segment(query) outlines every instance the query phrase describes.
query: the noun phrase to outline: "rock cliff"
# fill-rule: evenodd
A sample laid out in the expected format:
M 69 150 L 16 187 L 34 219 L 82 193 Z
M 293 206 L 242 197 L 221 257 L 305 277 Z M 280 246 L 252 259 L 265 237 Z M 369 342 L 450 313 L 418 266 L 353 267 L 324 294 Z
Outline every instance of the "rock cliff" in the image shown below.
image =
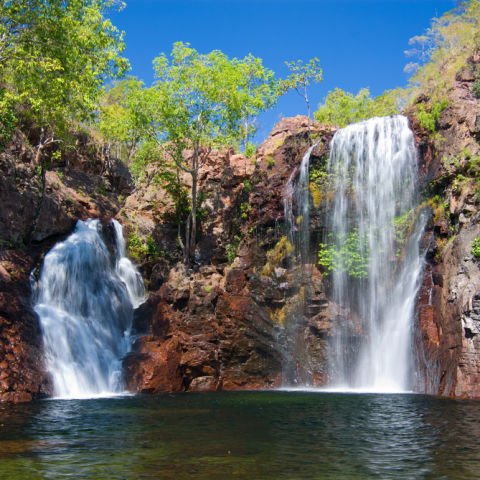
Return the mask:
M 432 207 L 432 219 L 424 240 L 426 251 L 426 267 L 418 302 L 418 326 L 417 333 L 418 363 L 420 368 L 419 389 L 430 393 L 460 397 L 480 397 L 480 264 L 472 249 L 473 241 L 480 236 L 479 212 L 480 118 L 480 101 L 473 96 L 472 89 L 475 73 L 480 67 L 480 55 L 470 59 L 469 65 L 457 74 L 455 87 L 449 93 L 449 105 L 441 114 L 438 124 L 438 135 L 434 141 L 429 141 L 416 124 L 420 144 L 426 146 L 423 151 L 422 164 L 427 197 Z

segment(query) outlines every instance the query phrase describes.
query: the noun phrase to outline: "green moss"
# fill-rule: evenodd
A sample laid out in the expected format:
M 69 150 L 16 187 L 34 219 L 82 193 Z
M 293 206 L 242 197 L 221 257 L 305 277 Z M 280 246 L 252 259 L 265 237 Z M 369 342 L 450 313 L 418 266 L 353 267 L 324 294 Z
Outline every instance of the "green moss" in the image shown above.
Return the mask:
M 267 276 L 272 275 L 275 268 L 281 265 L 284 260 L 294 251 L 294 246 L 291 244 L 286 236 L 283 236 L 272 249 L 267 252 L 267 261 L 262 270 L 262 275 Z
M 271 155 L 270 155 L 265 158 L 265 161 L 268 169 L 272 169 L 275 164 L 275 160 L 273 156 Z

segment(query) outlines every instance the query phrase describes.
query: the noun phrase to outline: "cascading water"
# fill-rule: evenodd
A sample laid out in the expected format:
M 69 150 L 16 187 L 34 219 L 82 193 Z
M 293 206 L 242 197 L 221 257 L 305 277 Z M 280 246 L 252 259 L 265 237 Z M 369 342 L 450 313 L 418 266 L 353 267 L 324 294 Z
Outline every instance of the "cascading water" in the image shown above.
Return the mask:
M 412 328 L 415 302 L 423 260 L 419 250 L 419 243 L 425 220 L 416 214 L 417 155 L 412 133 L 404 116 L 374 118 L 337 131 L 332 141 L 328 169 L 334 193 L 327 225 L 329 234 L 325 240 L 325 256 L 332 264 L 332 297 L 336 303 L 350 312 L 349 318 L 337 322 L 334 328 L 330 366 L 331 387 L 363 389 L 375 391 L 405 391 L 413 388 L 413 341 Z
M 125 248 L 121 224 L 113 220 L 116 246 L 113 260 L 101 234 L 101 225 L 98 220 L 78 221 L 73 234 L 64 241 L 56 245 L 45 257 L 39 282 L 35 310 L 39 316 L 43 334 L 46 365 L 52 376 L 55 395 L 62 397 L 87 397 L 121 392 L 123 388 L 121 370 L 121 361 L 130 348 L 130 331 L 132 324 L 134 308 L 144 301 L 143 281 L 139 273 L 125 255 Z
M 287 386 L 308 385 L 310 381 L 305 359 L 306 355 L 301 326 L 305 320 L 305 302 L 310 277 L 309 270 L 311 266 L 310 249 L 310 207 L 309 170 L 311 154 L 316 145 L 312 145 L 303 156 L 300 168 L 293 171 L 287 183 L 283 197 L 284 211 L 287 241 L 293 246 L 293 253 L 290 259 L 290 272 L 300 290 L 299 300 L 290 306 L 288 318 L 285 323 L 285 346 L 283 354 L 283 384 Z

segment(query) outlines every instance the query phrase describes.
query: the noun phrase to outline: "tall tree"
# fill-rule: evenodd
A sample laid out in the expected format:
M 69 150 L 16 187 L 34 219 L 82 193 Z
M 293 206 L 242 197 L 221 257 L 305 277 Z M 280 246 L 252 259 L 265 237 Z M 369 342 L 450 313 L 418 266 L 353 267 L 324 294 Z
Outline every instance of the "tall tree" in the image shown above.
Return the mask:
M 406 67 L 406 71 L 413 74 L 410 82 L 413 87 L 437 100 L 442 99 L 453 85 L 457 71 L 466 64 L 468 57 L 480 50 L 480 0 L 469 0 L 459 2 L 458 6 L 441 17 L 433 20 L 430 28 L 422 35 L 413 37 L 409 43 L 412 48 L 406 54 L 417 58 L 418 62 L 410 62 Z
M 153 116 L 151 109 L 152 103 L 149 99 L 150 90 L 146 89 L 143 82 L 133 77 L 130 77 L 117 82 L 106 92 L 101 101 L 99 124 L 99 128 L 106 143 L 105 147 L 107 159 L 109 158 L 112 147 L 116 147 L 116 157 L 124 160 L 127 164 L 131 163 L 140 143 L 146 139 L 151 131 Z
M 314 114 L 316 121 L 325 124 L 341 127 L 373 117 L 378 116 L 386 116 L 398 113 L 397 98 L 400 92 L 393 90 L 387 91 L 378 97 L 372 98 L 369 89 L 365 88 L 360 90 L 356 96 L 339 88 L 337 88 L 327 94 L 324 102 Z
M 169 59 L 164 53 L 154 60 L 156 80 L 153 92 L 156 120 L 155 140 L 160 143 L 165 155 L 182 171 L 191 176 L 191 205 L 185 228 L 185 239 L 183 246 L 185 263 L 190 263 L 194 257 L 197 235 L 197 223 L 199 191 L 199 170 L 213 148 L 225 145 L 235 145 L 252 134 L 253 128 L 251 124 L 245 125 L 253 117 L 273 104 L 280 93 L 273 78 L 273 73 L 264 69 L 260 61 L 251 56 L 241 59 L 229 59 L 222 51 L 215 50 L 206 54 L 200 54 L 188 44 L 179 42 L 174 45 Z
M 3 2 L 1 14 L 6 24 L 0 32 L 3 40 L 0 44 L 0 55 L 4 54 L 5 60 L 0 74 L 10 97 L 23 106 L 29 117 L 39 130 L 39 136 L 35 161 L 40 164 L 44 146 L 56 141 L 75 121 L 83 120 L 93 115 L 103 84 L 108 77 L 120 75 L 127 69 L 128 62 L 119 55 L 123 48 L 123 35 L 104 15 L 113 6 L 120 7 L 124 5 L 112 0 L 19 0 Z
M 308 117 L 311 118 L 311 109 L 308 89 L 311 84 L 321 82 L 323 78 L 323 72 L 320 66 L 319 59 L 316 56 L 305 63 L 301 60 L 285 62 L 291 73 L 282 83 L 285 90 L 292 89 L 296 91 L 304 100 L 306 104 Z

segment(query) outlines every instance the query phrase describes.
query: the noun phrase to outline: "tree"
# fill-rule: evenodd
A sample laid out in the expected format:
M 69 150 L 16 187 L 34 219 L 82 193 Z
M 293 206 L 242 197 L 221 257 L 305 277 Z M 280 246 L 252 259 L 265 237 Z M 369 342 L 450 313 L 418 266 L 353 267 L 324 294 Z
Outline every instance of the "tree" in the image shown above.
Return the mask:
M 130 164 L 137 151 L 139 144 L 147 138 L 151 130 L 153 115 L 151 111 L 152 103 L 149 98 L 150 90 L 146 89 L 143 82 L 133 77 L 129 77 L 114 84 L 104 95 L 101 101 L 99 124 L 99 129 L 106 142 L 106 155 L 108 160 L 112 146 L 117 147 L 116 156 Z
M 275 79 L 275 75 L 273 71 L 264 67 L 261 59 L 250 54 L 241 61 L 235 61 L 239 70 L 239 83 L 238 88 L 239 100 L 242 109 L 243 137 L 244 150 L 248 149 L 250 141 L 256 130 L 255 121 L 257 115 L 261 112 L 269 109 L 274 106 L 281 92 L 279 88 L 279 84 Z
M 42 208 L 46 183 L 46 163 L 43 153 L 46 146 L 67 138 L 67 134 L 74 124 L 93 117 L 98 105 L 98 100 L 106 78 L 122 75 L 128 66 L 128 62 L 119 55 L 123 48 L 123 34 L 103 15 L 111 7 L 124 5 L 111 0 L 8 0 L 2 3 L 0 10 L 2 24 L 0 31 L 0 93 L 0 140 L 4 140 L 17 121 L 16 114 L 29 121 L 38 133 L 34 162 L 40 166 L 42 194 L 37 205 L 29 236 L 34 232 Z
M 305 65 L 302 60 L 285 62 L 291 73 L 282 83 L 284 90 L 294 89 L 305 101 L 307 108 L 308 117 L 311 118 L 311 111 L 310 102 L 308 94 L 308 89 L 311 84 L 321 82 L 323 78 L 323 72 L 320 66 L 319 59 L 315 57 L 311 59 Z
M 16 104 L 22 106 L 25 113 L 39 130 L 35 162 L 42 163 L 42 151 L 48 144 L 57 142 L 73 123 L 91 117 L 97 108 L 97 102 L 105 80 L 109 77 L 123 74 L 129 63 L 118 54 L 123 50 L 123 34 L 103 15 L 113 5 L 122 6 L 113 0 L 72 0 L 68 2 L 61 0 L 21 0 L 3 2 L 1 13 L 6 24 L 1 31 L 0 53 L 5 59 L 1 73 L 1 80 L 6 86 L 9 98 L 13 98 Z
M 249 120 L 273 104 L 280 92 L 273 79 L 273 74 L 264 68 L 259 60 L 249 56 L 244 59 L 229 59 L 222 51 L 215 50 L 207 54 L 200 54 L 187 43 L 174 43 L 170 59 L 164 53 L 154 60 L 156 82 L 152 90 L 155 116 L 155 133 L 153 137 L 161 146 L 166 158 L 175 164 L 179 170 L 191 176 L 190 198 L 191 202 L 190 210 L 185 227 L 185 241 L 182 245 L 186 264 L 192 261 L 196 247 L 199 188 L 198 176 L 200 167 L 205 161 L 212 149 L 226 145 L 235 145 L 252 134 L 253 127 Z
M 360 90 L 356 96 L 339 88 L 337 88 L 327 94 L 323 105 L 320 105 L 314 115 L 316 120 L 320 123 L 342 127 L 376 116 L 385 116 L 398 113 L 398 92 L 394 90 L 387 91 L 375 98 L 371 97 L 369 89 L 365 88 Z
M 413 73 L 410 83 L 414 90 L 420 91 L 436 101 L 441 101 L 453 84 L 458 70 L 466 64 L 468 58 L 480 49 L 480 0 L 461 1 L 456 8 L 440 17 L 433 20 L 431 26 L 424 35 L 415 36 L 409 42 L 412 48 L 405 53 L 410 56 L 417 57 L 418 61 L 409 63 L 406 67 L 407 71 Z

